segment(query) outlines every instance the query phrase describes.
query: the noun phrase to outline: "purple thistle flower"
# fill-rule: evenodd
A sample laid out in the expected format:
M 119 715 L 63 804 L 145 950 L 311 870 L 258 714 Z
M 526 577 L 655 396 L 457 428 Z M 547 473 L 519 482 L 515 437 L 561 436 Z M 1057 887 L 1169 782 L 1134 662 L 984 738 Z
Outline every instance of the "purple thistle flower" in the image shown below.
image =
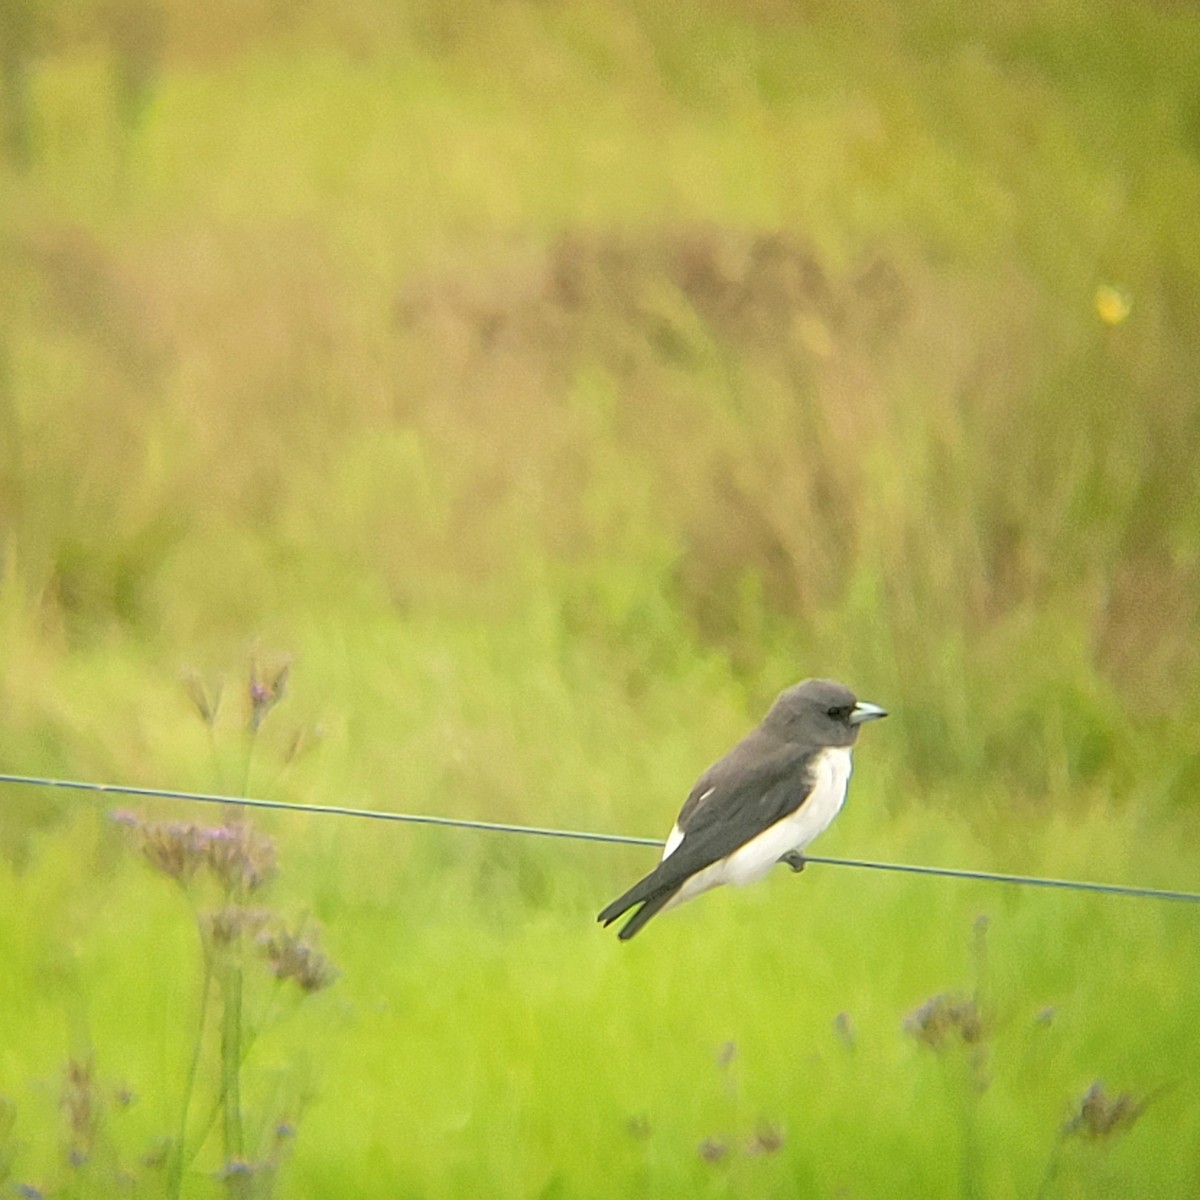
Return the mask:
M 266 835 L 259 833 L 247 824 L 240 822 L 231 826 L 223 826 L 207 831 L 204 860 L 228 896 L 255 892 L 273 878 L 277 869 L 274 840 Z
M 182 883 L 187 883 L 202 863 L 205 838 L 205 832 L 193 824 L 180 822 L 159 822 L 139 825 L 138 829 L 141 852 L 150 864 L 158 870 Z

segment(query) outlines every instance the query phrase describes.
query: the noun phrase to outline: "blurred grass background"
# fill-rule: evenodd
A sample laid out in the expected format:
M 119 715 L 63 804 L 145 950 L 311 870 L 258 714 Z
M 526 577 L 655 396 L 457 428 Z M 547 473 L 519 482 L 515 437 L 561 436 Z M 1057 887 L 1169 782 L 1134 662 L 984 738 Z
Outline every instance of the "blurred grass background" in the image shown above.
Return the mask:
M 692 781 L 797 677 L 832 674 L 894 712 L 862 740 L 851 803 L 819 851 L 1196 887 L 1200 701 L 1200 17 L 1189 4 L 1073 0 L 984 11 L 927 0 L 905 6 L 714 0 L 684 11 L 641 1 L 182 5 L 170 0 L 2 0 L 4 159 L 0 182 L 0 726 L 4 769 L 663 835 Z M 319 920 L 340 981 L 285 1013 L 247 1003 L 263 1027 L 246 1060 L 247 1178 L 230 1179 L 215 1136 L 198 1147 L 183 1194 L 423 1196 L 1200 1195 L 1196 914 L 1150 904 L 816 870 L 690 905 L 626 948 L 590 927 L 593 913 L 649 864 L 647 852 L 278 817 L 260 822 L 279 842 L 279 905 Z M 8 788 L 0 806 L 4 1035 L 0 1040 L 0 1173 L 44 1195 L 165 1194 L 153 1147 L 172 1134 L 197 1017 L 200 970 L 189 909 L 93 803 Z M 925 1046 L 904 1018 L 940 992 L 975 996 L 985 1030 L 968 1045 Z M 108 1089 L 85 1164 L 65 1150 L 63 1071 L 83 1060 Z M 248 753 L 243 692 L 249 655 L 293 664 L 289 694 Z M 1134 1125 L 1072 1137 L 1060 1132 L 1094 1078 L 1149 1102 Z M 225 686 L 217 728 L 204 728 L 180 679 Z

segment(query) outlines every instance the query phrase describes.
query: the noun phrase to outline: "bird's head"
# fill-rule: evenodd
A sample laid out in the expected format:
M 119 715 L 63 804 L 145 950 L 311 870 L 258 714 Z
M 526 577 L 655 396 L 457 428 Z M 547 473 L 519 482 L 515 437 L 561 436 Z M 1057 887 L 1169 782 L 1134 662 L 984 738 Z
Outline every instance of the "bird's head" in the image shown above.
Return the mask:
M 861 723 L 885 717 L 888 713 L 880 706 L 860 700 L 844 685 L 828 679 L 809 679 L 788 688 L 779 695 L 764 721 L 764 727 L 787 739 L 826 746 L 851 746 L 855 743 Z

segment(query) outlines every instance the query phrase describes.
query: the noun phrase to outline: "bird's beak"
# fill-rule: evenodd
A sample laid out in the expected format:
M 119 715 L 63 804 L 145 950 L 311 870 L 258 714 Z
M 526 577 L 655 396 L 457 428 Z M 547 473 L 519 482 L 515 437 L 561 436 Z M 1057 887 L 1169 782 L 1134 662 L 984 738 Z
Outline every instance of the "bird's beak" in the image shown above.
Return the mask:
M 855 705 L 849 716 L 849 724 L 857 725 L 867 721 L 883 718 L 888 715 L 887 711 L 880 706 L 860 700 Z

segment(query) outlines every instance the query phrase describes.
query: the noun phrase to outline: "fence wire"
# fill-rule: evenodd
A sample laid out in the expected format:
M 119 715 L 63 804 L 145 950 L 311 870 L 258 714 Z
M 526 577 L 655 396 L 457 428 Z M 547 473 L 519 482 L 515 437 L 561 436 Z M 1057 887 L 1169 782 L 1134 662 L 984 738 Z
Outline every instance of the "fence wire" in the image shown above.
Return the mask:
M 278 800 L 2 773 L 0 784 L 149 799 L 154 798 L 172 799 L 186 802 L 324 816 L 334 816 L 577 841 L 662 848 L 661 839 L 633 835 L 458 818 L 432 814 L 410 813 L 330 805 L 308 805 Z M 805 855 L 805 862 L 810 864 L 1022 886 L 1048 888 L 1172 902 L 1200 903 L 1200 892 L 959 868 L 811 855 Z

